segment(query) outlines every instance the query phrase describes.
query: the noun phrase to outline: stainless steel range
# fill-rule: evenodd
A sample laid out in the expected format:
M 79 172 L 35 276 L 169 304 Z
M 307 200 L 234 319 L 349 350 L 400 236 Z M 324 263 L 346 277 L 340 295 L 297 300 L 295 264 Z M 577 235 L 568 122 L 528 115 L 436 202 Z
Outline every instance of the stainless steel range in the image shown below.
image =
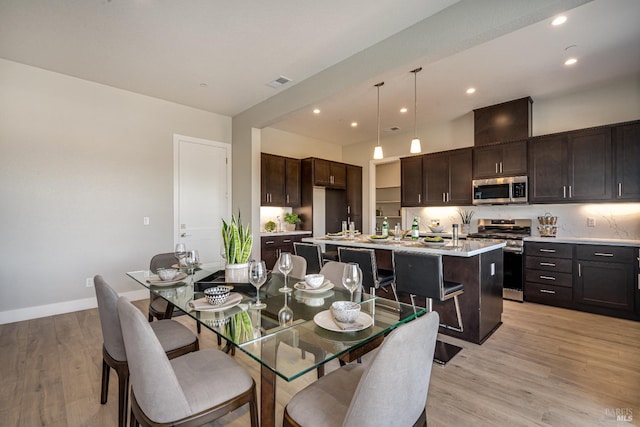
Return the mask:
M 478 219 L 478 232 L 469 234 L 466 240 L 474 240 L 504 242 L 508 245 L 504 247 L 503 298 L 523 302 L 524 262 L 523 254 L 524 250 L 523 238 L 531 236 L 531 227 L 532 221 L 529 219 Z

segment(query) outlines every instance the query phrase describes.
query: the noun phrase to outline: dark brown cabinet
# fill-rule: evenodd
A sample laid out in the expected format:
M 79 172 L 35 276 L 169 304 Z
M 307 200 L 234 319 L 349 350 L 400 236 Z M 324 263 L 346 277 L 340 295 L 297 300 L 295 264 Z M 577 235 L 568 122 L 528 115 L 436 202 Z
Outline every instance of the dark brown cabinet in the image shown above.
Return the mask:
M 525 246 L 525 274 L 524 297 L 525 301 L 565 307 L 570 306 L 573 296 L 572 264 L 573 260 L 573 245 L 567 244 L 535 242 L 527 242 Z
M 615 126 L 613 130 L 614 136 L 615 168 L 614 193 L 614 199 L 623 201 L 640 200 L 640 122 Z
M 594 245 L 577 245 L 576 252 L 577 275 L 575 285 L 575 303 L 617 310 L 632 312 L 634 308 L 635 275 L 634 270 L 636 249 L 629 247 Z
M 313 171 L 314 185 L 318 186 L 322 186 L 330 188 L 338 188 L 342 189 L 346 188 L 346 171 L 345 164 L 321 159 L 313 159 Z
M 411 157 L 401 158 L 401 206 L 406 207 L 422 206 L 424 197 L 423 192 L 423 172 L 422 168 L 423 164 L 423 156 L 413 156 Z
M 347 222 L 354 222 L 357 230 L 362 230 L 362 218 L 363 214 L 362 209 L 362 192 L 363 188 L 362 183 L 362 167 L 353 165 L 346 165 L 346 184 Z
M 478 147 L 473 148 L 473 179 L 523 175 L 527 174 L 527 140 L 509 143 Z
M 423 155 L 423 190 L 425 197 L 422 205 L 430 206 L 457 205 L 470 205 L 472 201 L 472 190 L 471 186 L 472 176 L 472 148 Z
M 530 203 L 552 203 L 575 202 L 604 201 L 612 199 L 612 152 L 611 127 L 602 127 L 551 135 L 532 139 L 529 143 L 529 160 L 530 186 L 529 199 Z
M 261 257 L 265 262 L 268 269 L 273 269 L 281 253 L 286 252 L 294 253 L 293 243 L 301 241 L 304 235 L 286 235 L 282 236 L 275 235 L 271 236 L 261 236 Z
M 295 207 L 300 205 L 300 160 L 296 159 L 263 153 L 261 153 L 261 206 L 284 206 Z

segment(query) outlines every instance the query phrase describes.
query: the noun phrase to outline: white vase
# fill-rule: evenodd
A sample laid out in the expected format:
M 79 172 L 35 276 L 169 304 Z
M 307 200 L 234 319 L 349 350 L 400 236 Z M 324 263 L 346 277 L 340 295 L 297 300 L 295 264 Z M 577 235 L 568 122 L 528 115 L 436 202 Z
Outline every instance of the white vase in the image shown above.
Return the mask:
M 470 224 L 463 223 L 462 226 L 462 233 L 465 234 L 469 234 L 470 232 Z
M 248 263 L 241 264 L 225 264 L 225 282 L 232 283 L 248 283 Z

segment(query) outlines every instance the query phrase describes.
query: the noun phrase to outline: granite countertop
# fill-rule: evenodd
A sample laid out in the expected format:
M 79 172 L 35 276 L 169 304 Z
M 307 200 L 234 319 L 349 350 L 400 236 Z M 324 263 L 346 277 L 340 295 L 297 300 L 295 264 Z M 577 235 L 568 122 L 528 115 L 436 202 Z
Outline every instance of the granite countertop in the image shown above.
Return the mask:
M 507 244 L 503 243 L 459 240 L 456 245 L 451 241 L 447 241 L 442 245 L 428 245 L 417 241 L 407 240 L 397 241 L 391 240 L 384 242 L 372 242 L 366 236 L 358 237 L 354 239 L 345 238 L 343 239 L 331 239 L 324 236 L 320 237 L 311 237 L 303 238 L 303 241 L 318 244 L 333 244 L 343 246 L 348 246 L 388 250 L 398 250 L 414 252 L 421 252 L 451 256 L 466 257 L 470 257 L 502 248 Z
M 544 237 L 532 236 L 524 239 L 525 242 L 542 242 L 561 243 L 584 244 L 600 245 L 619 246 L 640 246 L 640 240 L 605 238 L 591 238 L 569 237 Z
M 276 236 L 297 235 L 311 235 L 312 233 L 311 231 L 297 230 L 293 231 L 273 232 L 261 231 L 261 237 L 270 236 Z

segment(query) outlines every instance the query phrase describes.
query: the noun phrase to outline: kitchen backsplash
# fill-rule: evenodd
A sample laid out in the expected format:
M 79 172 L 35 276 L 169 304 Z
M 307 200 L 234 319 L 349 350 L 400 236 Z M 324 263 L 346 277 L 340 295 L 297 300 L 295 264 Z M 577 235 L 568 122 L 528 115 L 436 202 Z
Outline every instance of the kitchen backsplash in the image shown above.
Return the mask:
M 471 224 L 471 232 L 477 231 L 477 220 L 482 218 L 489 219 L 532 219 L 532 236 L 539 236 L 537 228 L 538 223 L 537 216 L 543 216 L 547 213 L 558 217 L 558 237 L 602 238 L 640 240 L 640 203 L 600 203 L 598 204 L 566 204 L 478 206 L 450 207 L 404 208 L 403 212 L 402 225 L 404 229 L 410 228 L 413 217 L 418 215 L 420 222 L 420 229 L 428 231 L 428 227 L 433 219 L 439 219 L 444 228 L 444 232 L 450 232 L 452 223 L 461 223 L 458 209 L 467 211 L 472 210 L 474 214 Z M 595 223 L 593 227 L 587 225 L 592 218 Z

